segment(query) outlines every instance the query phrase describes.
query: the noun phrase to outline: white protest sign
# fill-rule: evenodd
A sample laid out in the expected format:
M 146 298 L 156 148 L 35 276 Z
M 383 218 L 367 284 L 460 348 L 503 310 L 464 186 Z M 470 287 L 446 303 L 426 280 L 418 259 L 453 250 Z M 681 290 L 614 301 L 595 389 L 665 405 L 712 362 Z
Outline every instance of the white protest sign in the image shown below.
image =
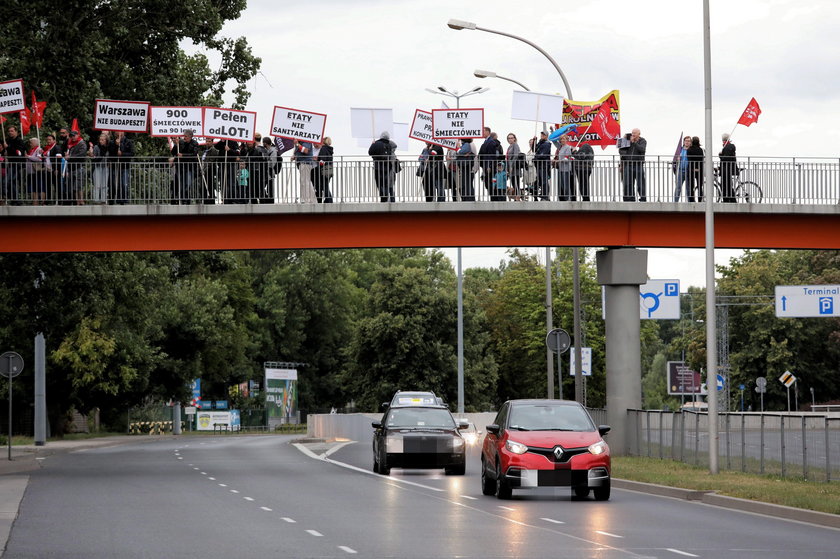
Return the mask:
M 409 127 L 408 123 L 400 123 L 394 122 L 393 127 L 394 133 L 392 139 L 397 145 L 397 149 L 407 151 L 409 150 L 408 139 Z
M 511 119 L 541 122 L 547 122 L 558 123 L 562 122 L 564 98 L 558 95 L 547 94 L 517 90 L 513 92 L 513 99 Z
M 323 138 L 327 115 L 299 110 L 285 107 L 275 106 L 272 121 L 270 135 L 320 143 Z
M 151 106 L 151 117 L 150 136 L 157 137 L 174 137 L 181 136 L 185 130 L 192 130 L 194 136 L 202 130 L 203 126 L 203 107 Z
M 453 150 L 457 150 L 457 141 L 452 139 L 435 139 L 432 134 L 433 130 L 432 125 L 432 113 L 416 109 L 408 137 L 426 143 L 437 145 Z
M 23 93 L 23 81 L 20 79 L 3 82 L 0 82 L 0 114 L 4 113 L 20 111 L 26 109 Z
M 434 139 L 483 138 L 484 116 L 484 109 L 478 109 L 436 109 L 432 110 L 432 125 L 433 129 L 432 134 Z
M 95 102 L 93 129 L 107 131 L 117 131 L 139 133 L 147 132 L 150 109 L 149 102 L 131 101 L 122 101 L 98 99 Z
M 388 132 L 391 137 L 393 137 L 393 109 L 361 108 L 351 108 L 351 137 L 359 139 L 365 139 L 372 140 L 379 139 L 382 132 Z
M 210 137 L 241 142 L 252 142 L 255 135 L 256 119 L 256 112 L 212 107 L 203 107 L 203 120 L 204 126 L 202 135 Z

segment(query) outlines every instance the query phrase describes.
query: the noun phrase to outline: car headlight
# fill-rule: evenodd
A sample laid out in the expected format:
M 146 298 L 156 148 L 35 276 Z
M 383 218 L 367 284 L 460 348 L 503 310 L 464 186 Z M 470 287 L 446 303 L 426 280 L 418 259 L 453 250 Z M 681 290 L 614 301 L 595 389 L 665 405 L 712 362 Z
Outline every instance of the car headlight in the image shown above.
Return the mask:
M 386 451 L 389 453 L 403 453 L 403 438 L 400 436 L 388 436 L 386 439 Z
M 587 448 L 589 452 L 594 455 L 599 455 L 605 453 L 608 449 L 607 444 L 603 441 L 599 441 L 594 443 Z
M 464 447 L 465 442 L 463 438 L 457 437 L 455 437 L 451 439 L 451 445 L 455 448 L 460 448 Z
M 467 444 L 472 445 L 473 445 L 477 442 L 478 438 L 477 434 L 475 433 L 465 433 L 462 435 Z
M 507 440 L 505 445 L 507 450 L 515 454 L 524 454 L 527 450 L 527 446 L 521 443 L 516 442 L 511 440 Z

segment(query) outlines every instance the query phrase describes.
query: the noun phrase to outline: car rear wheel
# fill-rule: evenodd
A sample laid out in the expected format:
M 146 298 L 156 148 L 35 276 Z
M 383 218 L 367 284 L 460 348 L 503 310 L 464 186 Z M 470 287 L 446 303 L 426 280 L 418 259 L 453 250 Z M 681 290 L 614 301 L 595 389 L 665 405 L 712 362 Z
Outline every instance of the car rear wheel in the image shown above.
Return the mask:
M 597 501 L 607 501 L 610 497 L 610 483 L 608 479 L 603 486 L 594 488 L 594 496 Z
M 386 476 L 390 475 L 391 468 L 387 464 L 387 459 L 384 455 L 378 462 L 378 473 Z
M 490 496 L 495 495 L 497 487 L 496 480 L 489 476 L 486 467 L 486 462 L 482 459 L 481 479 L 482 493 L 484 495 Z
M 375 473 L 379 473 L 379 466 L 378 461 L 375 455 L 374 454 L 373 467 L 373 472 Z
M 588 487 L 584 486 L 578 486 L 574 488 L 574 493 L 577 498 L 586 498 L 589 496 L 590 490 Z
M 461 465 L 449 467 L 445 468 L 445 475 L 465 475 L 465 464 L 461 464 Z

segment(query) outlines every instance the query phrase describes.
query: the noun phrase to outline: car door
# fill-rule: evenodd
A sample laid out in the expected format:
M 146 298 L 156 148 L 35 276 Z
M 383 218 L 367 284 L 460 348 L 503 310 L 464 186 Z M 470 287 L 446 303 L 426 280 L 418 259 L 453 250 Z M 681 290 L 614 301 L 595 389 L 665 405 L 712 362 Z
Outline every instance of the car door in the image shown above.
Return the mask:
M 498 451 L 498 446 L 502 437 L 510 406 L 510 402 L 505 402 L 498 412 L 493 424 L 499 427 L 498 433 L 493 433 L 488 429 L 483 442 L 482 451 L 483 457 L 487 466 L 488 471 L 497 474 L 495 470 L 495 465 L 497 461 Z

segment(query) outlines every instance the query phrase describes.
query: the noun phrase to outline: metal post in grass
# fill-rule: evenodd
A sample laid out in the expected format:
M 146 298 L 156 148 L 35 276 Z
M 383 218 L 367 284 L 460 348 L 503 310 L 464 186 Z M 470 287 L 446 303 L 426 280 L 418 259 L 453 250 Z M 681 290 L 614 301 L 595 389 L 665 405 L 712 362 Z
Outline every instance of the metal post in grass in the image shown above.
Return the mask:
M 745 430 L 745 422 L 746 416 L 742 411 L 741 416 L 741 463 L 742 467 L 741 468 L 742 472 L 746 472 L 746 453 Z
M 646 439 L 647 443 L 647 455 L 650 459 L 651 455 L 651 448 L 650 450 L 651 443 L 651 439 L 650 416 L 650 411 L 645 411 L 646 423 L 646 427 L 647 435 Z
M 785 429 L 785 416 L 781 416 L 780 426 L 781 425 L 780 431 L 780 435 L 781 447 L 780 446 L 781 454 L 781 475 L 784 479 L 786 473 L 785 454 L 785 435 L 784 437 Z
M 700 414 L 696 411 L 692 413 L 696 414 L 695 415 L 695 443 L 694 462 L 694 466 L 698 465 L 699 441 L 699 422 Z
M 807 450 L 807 436 L 806 425 L 807 417 L 803 415 L 801 418 L 802 420 L 802 447 L 803 469 L 803 477 L 806 481 L 808 478 Z
M 830 443 L 829 422 L 828 415 L 824 416 L 825 437 L 826 471 L 826 483 L 831 482 L 831 473 L 830 450 Z
M 680 461 L 683 462 L 685 461 L 685 412 L 681 410 L 680 415 Z
M 764 474 L 764 456 L 765 446 L 764 442 L 765 428 L 765 417 L 763 413 L 761 414 L 760 427 L 760 474 Z
M 731 470 L 731 418 L 731 414 L 727 412 L 725 425 L 726 425 L 726 452 L 727 470 Z
M 660 410 L 659 415 L 659 456 L 660 460 L 663 459 L 663 448 L 664 444 L 663 437 L 663 420 L 664 412 Z
M 670 426 L 671 436 L 671 460 L 676 460 L 676 423 L 675 425 L 676 417 L 676 412 L 671 411 L 671 416 Z

